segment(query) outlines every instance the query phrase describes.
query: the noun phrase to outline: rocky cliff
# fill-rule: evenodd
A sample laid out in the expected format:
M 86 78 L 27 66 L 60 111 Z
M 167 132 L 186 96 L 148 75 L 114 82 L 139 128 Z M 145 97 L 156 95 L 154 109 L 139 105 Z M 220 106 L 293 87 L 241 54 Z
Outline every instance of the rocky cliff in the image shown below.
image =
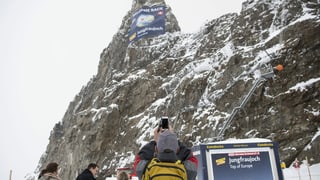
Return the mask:
M 251 88 L 256 85 L 256 88 L 244 106 L 239 109 L 230 123 L 225 126 L 226 130 L 220 138 L 267 138 L 279 143 L 281 160 L 290 165 L 295 158 L 303 159 L 307 156 L 311 164 L 320 163 L 320 115 L 320 7 L 317 0 L 248 0 L 243 2 L 240 14 L 227 14 L 211 21 L 199 28 L 199 32 L 192 34 L 182 34 L 172 9 L 167 6 L 166 21 L 166 34 L 155 37 L 145 38 L 128 45 L 128 33 L 131 22 L 130 16 L 140 7 L 159 4 L 166 5 L 163 0 L 133 0 L 132 8 L 123 19 L 122 24 L 109 46 L 103 50 L 96 75 L 82 89 L 70 104 L 62 120 L 56 124 L 51 133 L 46 152 L 40 159 L 39 168 L 43 168 L 50 160 L 60 163 L 62 179 L 75 179 L 76 175 L 90 162 L 96 162 L 101 166 L 101 171 L 97 179 L 101 180 L 114 173 L 116 168 L 132 165 L 135 154 L 141 145 L 152 138 L 152 131 L 161 116 L 168 116 L 176 131 L 184 142 L 190 146 L 203 142 L 214 142 L 233 111 L 239 107 L 249 93 Z M 272 68 L 281 63 L 285 69 L 280 72 L 274 72 Z M 265 78 L 266 73 L 271 76 Z

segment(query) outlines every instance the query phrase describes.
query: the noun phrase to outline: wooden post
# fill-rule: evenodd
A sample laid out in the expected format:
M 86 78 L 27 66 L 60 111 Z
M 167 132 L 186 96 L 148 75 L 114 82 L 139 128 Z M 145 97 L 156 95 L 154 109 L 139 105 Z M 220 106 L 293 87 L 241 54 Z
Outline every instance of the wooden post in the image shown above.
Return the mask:
M 310 169 L 307 156 L 305 157 L 307 169 L 308 170 L 309 180 L 311 180 L 311 176 Z
M 12 180 L 12 170 L 10 170 L 9 179 L 10 180 Z

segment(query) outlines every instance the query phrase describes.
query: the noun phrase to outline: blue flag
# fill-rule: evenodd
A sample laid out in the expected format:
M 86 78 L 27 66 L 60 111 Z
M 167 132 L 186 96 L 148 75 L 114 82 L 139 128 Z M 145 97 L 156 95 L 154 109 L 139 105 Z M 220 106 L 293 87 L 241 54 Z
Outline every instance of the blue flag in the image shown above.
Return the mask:
M 165 6 L 153 6 L 151 7 L 145 6 L 143 7 L 133 14 L 132 18 L 132 22 L 130 28 L 128 36 L 129 38 L 129 43 L 136 41 L 141 38 L 147 36 L 154 36 L 165 33 Z

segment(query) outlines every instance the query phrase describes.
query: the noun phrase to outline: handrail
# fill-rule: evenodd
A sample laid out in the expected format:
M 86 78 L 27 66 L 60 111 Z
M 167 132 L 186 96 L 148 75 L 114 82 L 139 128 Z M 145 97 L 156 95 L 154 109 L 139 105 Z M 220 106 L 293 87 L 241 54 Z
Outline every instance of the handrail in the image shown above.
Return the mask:
M 216 138 L 215 136 L 216 141 L 217 140 L 222 140 L 225 132 L 227 128 L 229 128 L 233 119 L 240 109 L 243 109 L 246 104 L 260 83 L 267 80 L 267 79 L 275 77 L 274 76 L 274 70 L 279 70 L 274 68 L 273 69 L 270 65 L 269 67 L 269 71 L 263 74 L 257 79 L 248 93 L 239 106 L 235 107 L 232 111 L 231 115 L 228 118 L 224 123 L 222 128 L 219 132 Z

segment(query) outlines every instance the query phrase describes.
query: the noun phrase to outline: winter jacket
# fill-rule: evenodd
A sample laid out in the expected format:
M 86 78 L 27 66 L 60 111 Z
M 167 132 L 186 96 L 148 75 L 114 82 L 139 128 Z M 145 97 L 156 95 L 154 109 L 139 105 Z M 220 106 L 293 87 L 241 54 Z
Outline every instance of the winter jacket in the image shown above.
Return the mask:
M 89 169 L 85 169 L 81 174 L 80 173 L 76 179 L 77 180 L 96 180 L 93 175 Z
M 141 148 L 141 149 L 138 153 L 135 158 L 134 167 L 134 172 L 139 178 L 141 180 L 147 166 L 153 157 L 155 157 L 155 150 L 156 142 L 152 141 L 147 144 Z M 188 149 L 185 145 L 178 141 L 179 145 L 179 150 L 177 154 L 172 156 L 173 155 L 169 155 L 172 157 L 176 157 L 183 162 L 186 169 L 187 173 L 188 180 L 195 180 L 197 175 L 197 171 L 198 161 L 190 149 Z M 169 158 L 165 161 L 170 161 L 170 156 L 163 156 L 163 154 L 159 154 L 159 156 L 157 156 L 160 160 L 163 158 Z M 171 159 L 172 160 L 174 161 L 174 159 Z
M 43 174 L 38 180 L 62 180 L 60 178 L 55 175 L 51 173 L 45 173 L 47 174 Z

